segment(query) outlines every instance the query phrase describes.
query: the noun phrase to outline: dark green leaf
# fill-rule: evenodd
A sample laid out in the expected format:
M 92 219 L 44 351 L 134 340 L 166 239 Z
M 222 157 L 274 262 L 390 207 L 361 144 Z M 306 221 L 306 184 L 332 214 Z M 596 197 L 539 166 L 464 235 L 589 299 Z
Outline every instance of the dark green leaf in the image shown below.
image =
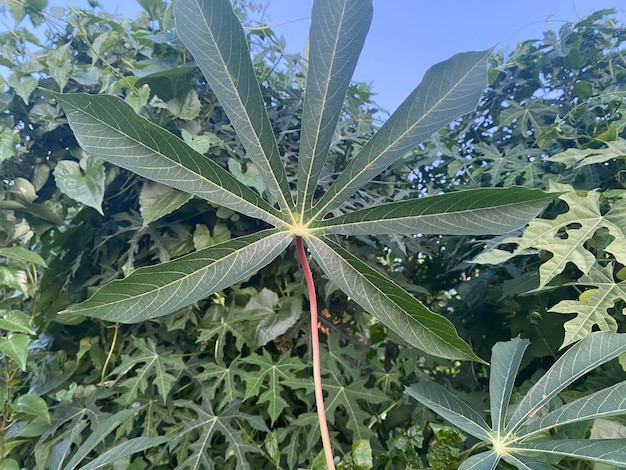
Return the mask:
M 104 286 L 86 301 L 64 312 L 99 318 L 105 320 L 123 323 L 135 323 L 165 315 L 214 293 L 244 279 L 269 263 L 285 249 L 293 237 L 287 233 L 276 230 L 268 230 L 227 241 L 162 264 L 138 269 L 122 280 L 117 280 Z
M 195 151 L 174 135 L 136 114 L 130 106 L 115 96 L 108 95 L 62 94 L 45 91 L 64 108 L 71 126 L 81 146 L 89 153 L 155 181 L 162 183 L 275 225 L 284 225 L 280 216 L 269 204 L 248 188 L 240 183 L 218 165 L 203 155 Z
M 510 232 L 523 226 L 536 216 L 557 194 L 517 187 L 504 189 L 500 188 L 475 189 L 385 204 L 352 212 L 338 217 L 323 220 L 313 225 L 320 228 L 322 233 L 334 233 L 346 235 L 409 234 L 475 235 L 502 234 Z
M 309 61 L 301 129 L 299 160 L 297 180 L 298 184 L 298 202 L 301 213 L 303 207 L 310 207 L 317 183 L 325 162 L 341 111 L 344 99 L 372 19 L 372 0 L 322 0 L 314 2 L 310 35 Z
M 316 261 L 330 279 L 363 308 L 390 328 L 411 345 L 434 356 L 449 358 L 481 361 L 458 335 L 454 327 L 447 319 L 430 311 L 411 295 L 387 278 L 365 264 L 330 239 L 309 237 L 306 241 Z
M 254 162 L 267 186 L 272 197 L 284 211 L 293 206 L 286 174 L 279 153 L 272 127 L 268 118 L 263 98 L 260 91 L 250 57 L 249 49 L 242 26 L 233 11 L 229 0 L 178 0 L 174 5 L 174 11 L 178 36 L 193 55 L 208 82 L 227 114 L 240 139 L 246 150 L 246 156 Z
M 422 82 L 407 98 L 381 128 L 367 143 L 339 176 L 313 209 L 314 218 L 323 216 L 337 207 L 368 182 L 448 123 L 473 110 L 482 92 L 487 84 L 487 60 L 492 51 L 460 53 L 447 60 L 434 66 L 427 71 Z

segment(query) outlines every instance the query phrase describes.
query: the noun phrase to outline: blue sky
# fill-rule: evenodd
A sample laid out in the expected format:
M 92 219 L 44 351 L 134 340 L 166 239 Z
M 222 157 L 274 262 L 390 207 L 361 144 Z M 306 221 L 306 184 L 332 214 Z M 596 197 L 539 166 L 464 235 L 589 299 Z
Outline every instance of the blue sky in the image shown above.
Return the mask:
M 510 50 L 521 40 L 540 38 L 547 27 L 557 31 L 565 21 L 572 21 L 603 8 L 616 8 L 620 23 L 626 24 L 626 6 L 617 7 L 623 0 L 527 0 L 523 1 L 493 0 L 374 0 L 374 19 L 354 77 L 358 81 L 372 82 L 377 102 L 388 111 L 393 111 L 420 81 L 425 71 L 432 65 L 462 51 L 487 49 L 497 44 L 500 49 Z M 265 21 L 272 26 L 276 34 L 285 36 L 288 52 L 302 52 L 307 38 L 312 0 L 270 0 Z M 100 0 L 108 11 L 115 11 L 127 17 L 134 17 L 140 8 L 135 0 Z M 49 5 L 86 7 L 87 0 L 51 0 Z

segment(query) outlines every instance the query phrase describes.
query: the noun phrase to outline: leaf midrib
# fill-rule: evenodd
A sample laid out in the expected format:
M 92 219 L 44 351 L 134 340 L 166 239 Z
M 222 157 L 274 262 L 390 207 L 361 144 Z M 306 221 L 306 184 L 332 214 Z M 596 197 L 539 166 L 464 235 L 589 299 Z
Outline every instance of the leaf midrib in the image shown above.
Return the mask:
M 198 173 L 194 172 L 181 163 L 174 160 L 165 154 L 149 145 L 140 141 L 126 133 L 121 129 L 116 128 L 102 120 L 94 114 L 92 108 L 86 108 L 83 112 L 102 125 L 116 132 L 120 132 L 127 138 L 136 144 L 149 150 L 188 172 L 190 172 L 199 177 L 208 184 L 224 191 L 225 188 L 210 180 Z M 251 205 L 268 216 L 268 219 L 275 221 L 275 226 L 284 228 L 287 225 L 285 221 L 276 215 L 260 207 L 248 200 L 238 195 L 231 191 L 227 192 L 238 200 L 245 204 Z M 56 97 L 61 100 L 69 107 L 75 110 L 75 113 L 81 114 L 76 107 L 63 99 Z M 159 127 L 155 129 L 159 132 L 170 132 L 165 129 Z M 152 126 L 154 124 L 147 120 Z M 173 133 L 173 137 L 178 138 Z
M 396 139 L 382 150 L 375 159 L 371 160 L 364 168 L 356 173 L 333 197 L 320 208 L 313 206 L 312 208 L 318 211 L 310 218 L 313 220 L 320 219 L 324 215 L 327 208 L 337 196 L 339 194 L 346 188 L 350 186 L 356 179 L 368 169 L 372 167 L 373 163 L 377 161 L 394 146 L 428 117 L 429 117 L 433 110 L 449 97 L 462 83 L 479 65 L 478 63 L 472 67 L 459 79 L 457 81 L 456 85 L 453 87 L 439 99 L 426 111 L 422 115 L 412 126 L 407 129 Z M 354 157 L 358 159 L 358 154 Z

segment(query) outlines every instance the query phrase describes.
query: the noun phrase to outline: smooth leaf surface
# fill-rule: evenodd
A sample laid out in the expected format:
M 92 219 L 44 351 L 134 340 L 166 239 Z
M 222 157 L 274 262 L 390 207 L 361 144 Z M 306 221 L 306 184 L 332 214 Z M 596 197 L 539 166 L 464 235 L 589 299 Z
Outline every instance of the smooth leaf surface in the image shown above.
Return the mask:
M 168 437 L 137 437 L 122 443 L 110 449 L 96 458 L 88 464 L 80 468 L 80 470 L 95 470 L 106 466 L 124 457 L 167 443 L 171 439 Z
M 316 261 L 330 279 L 363 308 L 381 321 L 414 347 L 439 357 L 481 361 L 458 335 L 452 324 L 445 318 L 430 311 L 411 295 L 387 278 L 365 264 L 336 243 L 328 239 L 309 237 L 306 242 Z
M 345 235 L 410 234 L 472 235 L 495 234 L 504 234 L 519 228 L 535 217 L 557 195 L 519 187 L 511 188 L 490 188 L 469 190 L 391 203 L 355 211 L 344 215 L 323 220 L 313 226 L 320 228 L 322 233 L 333 233 Z
M 103 216 L 102 203 L 104 197 L 105 183 L 105 174 L 103 162 L 93 157 L 89 157 L 80 161 L 76 162 L 69 160 L 63 160 L 57 163 L 54 171 L 54 175 L 57 186 L 64 194 L 78 202 L 95 209 Z
M 342 108 L 343 103 L 373 16 L 372 0 L 322 0 L 314 2 L 309 39 L 308 70 L 302 116 L 299 162 L 297 180 L 299 213 L 305 207 L 310 207 L 319 177 L 323 169 Z
M 474 109 L 482 92 L 487 84 L 487 60 L 491 51 L 460 53 L 447 60 L 432 67 L 425 73 L 423 81 L 407 98 L 378 131 L 367 143 L 339 176 L 313 209 L 314 218 L 323 216 L 337 207 L 365 184 L 379 174 L 445 125 Z
M 178 209 L 192 198 L 191 194 L 177 190 L 162 184 L 149 181 L 145 181 L 142 187 L 139 198 L 140 211 L 144 225 L 145 226 Z
M 481 415 L 470 405 L 466 403 L 448 391 L 437 383 L 425 380 L 419 382 L 406 388 L 406 392 L 411 396 L 434 411 L 448 421 L 462 430 L 481 440 L 490 441 L 490 431 L 489 427 Z
M 622 382 L 572 401 L 540 418 L 518 432 L 516 436 L 521 437 L 547 431 L 557 425 L 561 425 L 598 418 L 623 414 L 626 414 L 626 382 Z
M 569 440 L 550 440 L 538 442 L 520 444 L 516 450 L 531 455 L 540 453 L 564 456 L 593 461 L 622 467 L 626 466 L 626 439 L 590 440 L 580 440 L 573 439 Z
M 500 458 L 493 450 L 482 452 L 483 453 L 476 454 L 463 461 L 457 470 L 493 470 L 496 468 Z
M 176 136 L 136 114 L 129 105 L 117 97 L 109 95 L 61 94 L 45 91 L 44 93 L 54 98 L 64 109 L 71 127 L 80 145 L 86 152 L 152 180 L 192 194 L 212 202 L 275 225 L 284 225 L 278 213 L 256 193 L 240 183 L 230 174 L 208 158 L 192 149 Z
M 293 206 L 286 174 L 281 160 L 272 126 L 269 120 L 250 56 L 249 48 L 242 26 L 233 11 L 229 0 L 178 0 L 174 5 L 177 35 L 193 55 L 208 83 L 226 112 L 246 151 L 246 156 L 253 161 L 263 178 L 272 196 L 284 211 Z
M 31 251 L 19 246 L 11 247 L 0 248 L 0 257 L 20 261 L 26 263 L 30 263 L 38 265 L 38 266 L 47 267 L 45 260 L 37 253 Z
M 492 348 L 491 365 L 491 369 L 489 381 L 489 392 L 490 398 L 492 427 L 498 436 L 502 435 L 505 427 L 505 420 L 511 395 L 517 374 L 525 351 L 530 343 L 527 339 L 515 338 L 510 341 L 504 342 L 499 342 Z
M 16 412 L 26 414 L 32 416 L 44 418 L 50 424 L 50 417 L 47 404 L 41 397 L 33 394 L 24 394 L 19 396 L 18 396 L 13 405 Z
M 237 282 L 256 272 L 269 263 L 285 249 L 293 237 L 287 233 L 276 230 L 267 230 L 258 233 L 227 241 L 162 264 L 138 269 L 122 280 L 116 280 L 104 286 L 88 300 L 69 309 L 65 312 L 99 318 L 105 320 L 124 323 L 135 323 L 165 315 L 208 296 Z
M 567 386 L 591 370 L 621 354 L 626 351 L 626 335 L 617 334 L 608 332 L 593 332 L 570 348 L 539 380 L 527 393 L 516 408 L 506 428 L 506 432 L 516 432 L 522 423 L 537 411 Z
M 35 335 L 36 331 L 32 327 L 30 323 L 29 319 L 22 311 L 13 310 L 8 312 L 2 317 L 0 319 L 0 329 L 8 331 L 15 332 L 25 333 L 31 335 Z
M 28 335 L 21 333 L 14 333 L 6 337 L 0 336 L 0 352 L 16 362 L 22 371 L 26 371 L 26 364 L 28 356 L 28 347 L 30 343 L 30 339 Z

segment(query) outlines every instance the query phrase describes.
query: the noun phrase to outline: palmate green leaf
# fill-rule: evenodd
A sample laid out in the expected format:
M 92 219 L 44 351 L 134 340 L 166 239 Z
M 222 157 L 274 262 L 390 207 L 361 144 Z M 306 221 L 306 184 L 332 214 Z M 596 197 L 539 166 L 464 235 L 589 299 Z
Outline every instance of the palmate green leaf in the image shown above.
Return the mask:
M 565 335 L 561 348 L 587 336 L 596 325 L 603 331 L 617 331 L 617 323 L 610 312 L 614 307 L 617 300 L 626 300 L 626 282 L 615 282 L 613 275 L 613 262 L 603 267 L 596 263 L 591 268 L 588 274 L 583 276 L 576 281 L 577 285 L 595 286 L 594 288 L 581 293 L 578 300 L 563 300 L 550 308 L 549 312 L 568 314 L 576 314 L 576 316 L 564 323 Z
M 516 376 L 518 372 L 524 353 L 530 342 L 526 339 L 516 338 L 506 342 L 499 342 L 492 348 L 491 367 L 491 371 L 489 381 L 489 392 L 490 398 L 492 427 L 498 436 L 503 434 L 508 407 Z
M 267 402 L 268 412 L 272 425 L 289 405 L 282 395 L 294 387 L 294 374 L 305 369 L 309 366 L 299 358 L 284 354 L 280 356 L 277 362 L 273 361 L 267 350 L 262 355 L 254 354 L 241 359 L 240 363 L 254 366 L 260 369 L 249 372 L 240 372 L 246 385 L 245 401 L 252 397 L 257 397 L 256 403 L 260 405 Z M 305 388 L 310 384 L 310 380 L 304 380 L 299 388 Z M 288 385 L 284 384 L 288 380 Z
M 254 273 L 268 264 L 287 248 L 293 237 L 288 233 L 275 229 L 271 229 L 224 242 L 159 265 L 141 268 L 133 272 L 126 279 L 114 281 L 104 286 L 85 302 L 72 307 L 64 312 L 99 318 L 105 320 L 124 323 L 135 323 L 165 315 L 228 287 Z
M 588 440 L 553 440 L 548 431 L 556 427 L 603 417 L 626 414 L 626 382 L 622 382 L 575 400 L 548 413 L 540 418 L 535 418 L 536 413 L 566 387 L 588 372 L 626 351 L 626 335 L 608 332 L 593 332 L 568 350 L 536 383 L 516 406 L 515 410 L 503 430 L 508 404 L 515 379 L 524 350 L 528 344 L 528 340 L 514 339 L 506 343 L 499 343 L 493 348 L 490 387 L 491 410 L 493 426 L 490 430 L 475 410 L 437 383 L 424 381 L 407 388 L 409 394 L 461 429 L 492 445 L 493 450 L 470 457 L 458 468 L 463 469 L 494 469 L 501 459 L 520 469 L 549 469 L 554 467 L 541 461 L 541 456 L 564 456 L 626 466 L 626 454 L 623 450 L 626 439 Z
M 618 200 L 606 214 L 602 214 L 600 206 L 600 193 L 593 190 L 582 196 L 571 190 L 570 186 L 551 183 L 551 189 L 568 192 L 557 196 L 568 204 L 569 210 L 552 220 L 538 218 L 531 221 L 521 237 L 504 239 L 503 244 L 515 243 L 519 245 L 512 253 L 497 249 L 480 255 L 472 261 L 479 263 L 502 263 L 515 256 L 521 255 L 534 254 L 541 249 L 552 253 L 552 257 L 543 263 L 539 269 L 541 289 L 565 269 L 567 263 L 574 263 L 583 274 L 588 274 L 596 260 L 595 255 L 586 248 L 585 244 L 602 228 L 607 229 L 613 240 L 605 249 L 621 263 L 626 265 L 626 201 Z M 563 237 L 556 235 L 562 230 L 566 233 Z
M 349 84 L 371 23 L 373 13 L 372 0 L 322 0 L 314 3 L 309 40 L 310 44 L 308 57 L 309 62 L 303 109 L 297 181 L 299 213 L 305 207 L 310 207 L 319 177 L 322 171 L 338 121 Z
M 63 470 L 74 470 L 85 457 L 101 442 L 108 436 L 119 426 L 135 414 L 135 410 L 122 410 L 110 416 L 97 426 L 89 436 L 73 454 L 71 459 L 63 468 Z
M 352 439 L 370 439 L 374 433 L 365 423 L 372 419 L 372 413 L 365 410 L 359 405 L 359 402 L 366 403 L 370 405 L 379 405 L 387 402 L 391 399 L 377 388 L 368 388 L 366 385 L 368 378 L 363 378 L 357 381 L 346 384 L 342 377 L 332 373 L 331 375 L 324 377 L 324 389 L 328 394 L 324 403 L 328 422 L 335 425 L 336 421 L 336 412 L 338 408 L 341 408 L 346 417 L 344 426 L 352 432 Z
M 158 349 L 153 340 L 149 338 L 133 338 L 134 351 L 129 355 L 122 355 L 120 364 L 112 371 L 112 375 L 120 375 L 124 376 L 133 368 L 134 374 L 130 377 L 124 378 L 120 383 L 125 390 L 119 399 L 124 405 L 128 405 L 134 401 L 140 393 L 145 393 L 150 384 L 154 384 L 160 396 L 165 403 L 176 379 L 176 375 L 185 369 L 185 365 L 180 357 L 171 357 L 170 353 Z
M 234 456 L 236 469 L 247 470 L 251 468 L 245 456 L 248 453 L 256 453 L 260 451 L 257 447 L 244 441 L 242 427 L 247 425 L 259 431 L 268 432 L 267 427 L 260 416 L 252 416 L 238 411 L 239 403 L 234 402 L 219 413 L 214 412 L 209 400 L 205 396 L 201 405 L 188 401 L 181 400 L 176 402 L 178 408 L 187 408 L 195 414 L 197 418 L 185 421 L 185 428 L 178 438 L 186 438 L 190 434 L 194 434 L 193 443 L 188 447 L 192 452 L 177 468 L 181 470 L 188 470 L 211 469 L 215 468 L 211 454 L 213 447 L 212 443 L 216 434 L 220 435 L 225 439 L 228 446 L 224 458 L 229 459 Z
M 360 188 L 441 128 L 456 119 L 474 109 L 482 92 L 487 84 L 486 67 L 491 51 L 460 53 L 449 59 L 430 68 L 426 73 L 422 82 L 407 98 L 378 131 L 352 160 L 312 210 L 312 219 L 321 218 L 345 201 Z
M 517 406 L 506 427 L 506 432 L 515 433 L 524 421 L 534 414 L 566 387 L 585 374 L 602 364 L 617 357 L 626 350 L 626 335 L 607 332 L 594 332 L 574 345 L 564 354 L 558 360 L 527 393 Z
M 363 263 L 338 244 L 325 237 L 323 238 L 307 237 L 306 242 L 316 261 L 331 280 L 358 304 L 390 328 L 411 345 L 432 355 L 446 358 L 482 361 L 458 335 L 452 324 L 445 318 L 430 311 L 416 299 L 389 279 Z
M 540 454 L 549 455 L 556 455 L 581 459 L 622 467 L 626 467 L 626 439 L 590 440 L 579 440 L 572 439 L 568 440 L 550 440 L 538 442 L 519 444 L 516 450 L 525 455 L 536 455 Z
M 568 149 L 563 152 L 548 157 L 549 161 L 559 162 L 565 164 L 566 169 L 576 165 L 576 168 L 598 163 L 602 163 L 617 158 L 626 158 L 626 142 L 622 140 L 611 142 L 607 142 L 605 148 L 599 149 L 584 149 L 572 148 Z
M 503 234 L 518 229 L 538 214 L 557 194 L 518 187 L 509 188 L 491 188 L 475 189 L 391 203 L 356 211 L 340 216 L 323 220 L 312 225 L 323 233 L 333 233 L 347 235 L 412 234 L 472 235 Z
M 410 386 L 406 388 L 406 392 L 411 396 L 437 413 L 463 431 L 481 440 L 490 440 L 489 435 L 490 431 L 489 427 L 481 415 L 471 406 L 438 384 L 427 380 L 423 380 L 418 383 Z
M 137 437 L 124 442 L 111 448 L 86 465 L 81 467 L 80 470 L 94 470 L 105 467 L 124 457 L 164 444 L 171 440 L 169 437 Z
M 622 382 L 601 390 L 568 403 L 533 422 L 518 432 L 516 436 L 520 438 L 545 432 L 558 425 L 562 425 L 580 421 L 584 421 L 597 418 L 626 414 L 626 382 Z
M 130 106 L 120 99 L 112 95 L 59 94 L 46 90 L 42 92 L 55 99 L 64 109 L 70 125 L 81 147 L 88 153 L 152 180 L 192 194 L 207 200 L 277 226 L 284 225 L 279 213 L 251 189 L 240 183 L 229 173 L 205 156 L 192 149 L 176 136 L 135 113 Z
M 228 0 L 179 0 L 174 3 L 174 10 L 177 33 L 180 39 L 193 55 L 199 67 L 229 118 L 246 151 L 246 156 L 253 161 L 266 184 L 271 195 L 283 211 L 287 212 L 293 205 L 285 170 L 281 160 L 272 126 L 269 120 L 250 56 L 248 44 L 243 29 Z

